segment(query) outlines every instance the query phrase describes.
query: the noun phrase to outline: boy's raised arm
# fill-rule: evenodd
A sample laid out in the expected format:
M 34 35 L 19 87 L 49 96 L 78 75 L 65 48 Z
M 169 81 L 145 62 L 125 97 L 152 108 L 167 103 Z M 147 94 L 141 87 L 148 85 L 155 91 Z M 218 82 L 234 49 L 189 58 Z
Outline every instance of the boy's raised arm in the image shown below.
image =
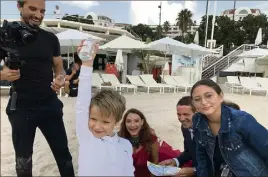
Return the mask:
M 97 52 L 98 48 L 97 44 L 93 44 L 91 49 L 89 49 L 88 53 L 85 53 L 91 55 L 87 58 L 85 58 L 82 54 L 83 58 L 81 58 L 82 62 L 81 70 L 80 71 L 77 101 L 76 106 L 76 131 L 79 143 L 81 143 L 81 139 L 86 138 L 90 136 L 90 132 L 88 127 L 89 113 L 89 109 L 91 98 L 92 93 L 91 92 L 92 82 L 93 62 Z M 77 50 L 78 54 L 83 50 L 83 45 L 87 43 L 85 42 L 87 41 L 83 40 Z
M 76 107 L 76 131 L 79 141 L 82 137 L 86 137 L 89 136 L 88 122 L 89 116 L 89 109 L 91 98 L 91 88 L 92 74 L 93 68 L 89 66 L 86 66 L 82 65 L 81 68 L 79 79 L 78 93 Z

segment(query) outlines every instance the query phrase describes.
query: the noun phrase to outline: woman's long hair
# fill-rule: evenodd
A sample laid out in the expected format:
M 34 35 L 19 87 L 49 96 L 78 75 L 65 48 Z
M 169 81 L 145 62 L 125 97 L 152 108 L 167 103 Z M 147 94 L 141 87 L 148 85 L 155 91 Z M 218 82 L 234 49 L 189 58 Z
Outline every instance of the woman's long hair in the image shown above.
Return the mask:
M 126 127 L 126 120 L 127 116 L 131 113 L 133 114 L 137 114 L 144 122 L 141 128 L 138 137 L 139 135 L 139 140 L 141 145 L 149 152 L 150 152 L 153 141 L 152 137 L 153 135 L 150 127 L 146 120 L 146 119 L 143 113 L 140 111 L 136 109 L 132 108 L 127 111 L 123 117 L 123 119 L 121 123 L 120 130 L 118 133 L 118 134 L 120 137 L 128 139 L 128 140 L 131 139 L 131 136 Z

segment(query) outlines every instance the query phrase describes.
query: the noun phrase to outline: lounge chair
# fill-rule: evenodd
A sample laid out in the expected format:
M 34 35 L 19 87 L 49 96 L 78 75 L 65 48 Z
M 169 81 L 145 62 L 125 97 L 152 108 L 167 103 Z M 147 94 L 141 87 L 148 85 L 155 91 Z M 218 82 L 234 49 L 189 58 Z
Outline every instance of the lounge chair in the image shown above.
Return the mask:
M 238 78 L 238 76 L 227 76 L 227 82 L 224 84 L 226 84 L 230 87 L 232 94 L 233 92 L 233 90 L 235 87 L 238 93 L 238 89 L 242 89 L 243 87 L 240 82 Z
M 103 77 L 104 82 L 109 82 L 117 89 L 118 87 L 121 93 L 122 89 L 122 88 L 126 88 L 127 90 L 128 93 L 128 89 L 133 89 L 134 93 L 134 95 L 137 91 L 137 86 L 130 84 L 121 84 L 117 78 L 114 74 L 101 74 L 102 79 Z
M 102 79 L 98 73 L 92 73 L 92 87 L 95 87 L 100 90 L 101 89 L 103 88 L 116 89 L 114 86 L 110 85 L 105 85 L 105 83 Z
M 129 82 L 133 85 L 137 86 L 138 87 L 142 87 L 147 88 L 147 92 L 148 94 L 150 93 L 150 89 L 152 88 L 156 88 L 159 89 L 160 94 L 162 91 L 162 86 L 156 85 L 148 85 L 143 82 L 139 76 L 135 75 L 127 75 L 127 78 Z
M 252 92 L 253 91 L 266 92 L 266 96 L 268 96 L 268 89 L 263 88 L 257 81 L 258 80 L 248 77 L 240 77 L 240 81 L 242 86 L 243 86 L 242 93 L 243 94 L 245 90 L 249 90 L 249 93 L 251 96 Z
M 163 91 L 164 94 L 164 89 L 167 88 L 169 88 L 169 92 L 171 89 L 174 89 L 174 94 L 176 91 L 176 86 L 172 85 L 165 84 L 159 83 L 158 83 L 154 80 L 153 75 L 149 74 L 143 74 L 145 75 L 140 75 L 140 77 L 143 81 L 145 84 L 153 86 L 153 85 L 157 86 L 162 87 Z
M 181 87 L 185 88 L 185 92 L 186 94 L 189 87 L 189 89 L 194 85 L 192 84 L 186 79 L 182 76 L 172 76 L 175 81 L 179 84 L 179 87 Z
M 165 76 L 161 75 L 161 78 L 164 82 L 165 83 L 169 85 L 175 86 L 177 89 L 181 86 L 174 80 L 174 78 L 172 76 L 168 75 L 163 75 Z

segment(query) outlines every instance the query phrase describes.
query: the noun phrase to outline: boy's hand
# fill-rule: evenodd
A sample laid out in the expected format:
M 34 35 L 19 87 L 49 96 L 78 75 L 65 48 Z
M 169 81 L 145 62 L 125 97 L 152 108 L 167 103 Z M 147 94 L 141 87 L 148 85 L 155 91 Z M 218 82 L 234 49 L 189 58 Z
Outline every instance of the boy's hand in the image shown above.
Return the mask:
M 98 50 L 98 46 L 99 47 L 97 43 L 93 43 L 92 46 L 92 51 L 91 55 L 88 60 L 82 60 L 82 64 L 83 66 L 92 67 L 94 62 L 94 60 L 96 56 Z M 82 48 L 84 41 L 85 40 L 82 40 L 80 45 L 77 49 L 77 53 L 79 53 Z

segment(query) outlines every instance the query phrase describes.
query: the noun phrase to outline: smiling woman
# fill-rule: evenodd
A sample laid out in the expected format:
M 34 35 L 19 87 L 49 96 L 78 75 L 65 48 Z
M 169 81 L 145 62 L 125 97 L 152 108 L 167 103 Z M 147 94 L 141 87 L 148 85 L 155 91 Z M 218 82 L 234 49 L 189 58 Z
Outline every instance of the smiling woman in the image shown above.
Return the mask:
M 256 121 L 253 116 L 246 112 L 235 109 L 226 105 L 223 99 L 223 93 L 219 85 L 210 79 L 199 80 L 192 88 L 191 93 L 192 101 L 198 112 L 193 116 L 193 127 L 196 144 L 197 176 L 222 176 L 223 174 L 229 176 L 268 176 L 268 130 Z M 213 161 L 210 160 L 212 157 Z
M 154 163 L 158 163 L 158 146 L 157 137 L 156 137 L 153 129 L 149 126 L 143 113 L 140 111 L 136 109 L 129 109 L 125 114 L 122 121 L 120 130 L 118 134 L 122 137 L 128 139 L 131 143 L 133 147 L 134 151 L 133 154 L 133 158 L 135 169 L 135 177 L 150 177 L 151 175 L 147 167 L 147 161 L 150 161 Z

